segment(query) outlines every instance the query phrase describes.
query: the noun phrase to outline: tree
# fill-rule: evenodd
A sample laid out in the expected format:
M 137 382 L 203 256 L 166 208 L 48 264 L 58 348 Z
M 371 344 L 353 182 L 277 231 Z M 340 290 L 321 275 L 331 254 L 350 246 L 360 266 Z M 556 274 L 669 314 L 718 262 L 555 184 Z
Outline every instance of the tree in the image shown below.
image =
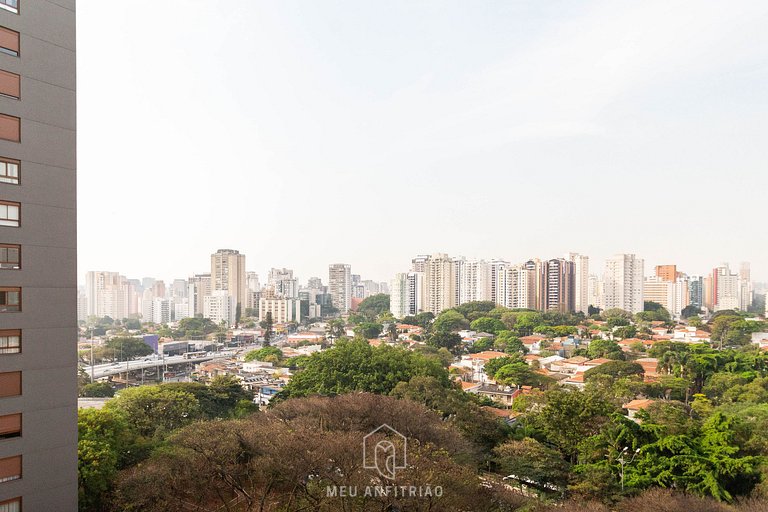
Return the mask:
M 588 370 L 584 373 L 584 380 L 586 381 L 598 375 L 606 375 L 616 379 L 627 377 L 636 377 L 642 379 L 644 375 L 644 368 L 639 364 L 634 362 L 626 361 L 616 360 L 595 367 Z
M 115 391 L 111 384 L 104 382 L 95 382 L 87 384 L 83 387 L 81 391 L 80 396 L 85 397 L 114 397 Z
M 364 299 L 359 305 L 357 309 L 357 314 L 363 316 L 368 322 L 373 322 L 382 314 L 390 311 L 390 296 L 386 294 L 375 294 Z
M 358 393 L 331 398 L 314 397 L 287 401 L 247 420 L 194 424 L 175 434 L 163 450 L 159 450 L 141 467 L 127 473 L 120 481 L 115 508 L 119 510 L 154 512 L 198 509 L 275 511 L 282 510 L 517 510 L 524 500 L 490 480 L 486 483 L 477 478 L 473 448 L 452 425 L 423 405 L 407 400 Z M 360 450 L 367 435 L 385 423 L 407 436 L 407 467 L 397 472 L 393 481 L 382 481 L 376 471 L 363 467 Z M 335 484 L 363 490 L 366 486 L 388 485 L 409 488 L 440 487 L 444 492 L 441 498 L 388 493 L 369 496 L 328 496 L 326 488 Z M 384 440 L 383 436 L 376 434 L 372 441 Z
M 481 338 L 473 343 L 471 347 L 469 347 L 469 353 L 475 353 L 484 351 L 489 350 L 493 348 L 495 343 L 493 338 Z
M 554 444 L 572 463 L 576 462 L 580 444 L 584 439 L 597 434 L 601 432 L 603 426 L 610 421 L 610 415 L 618 411 L 616 407 L 598 393 L 556 389 L 545 392 L 545 405 L 537 412 L 529 414 L 528 421 L 541 433 L 547 441 Z
M 703 312 L 699 307 L 693 304 L 690 304 L 681 310 L 681 317 L 684 319 L 688 319 L 695 316 L 699 315 Z
M 514 386 L 533 386 L 538 387 L 548 385 L 552 380 L 545 376 L 535 372 L 529 365 L 524 362 L 518 361 L 503 366 L 495 371 L 494 378 L 499 384 Z
M 147 455 L 147 448 L 137 437 L 124 417 L 114 411 L 93 408 L 78 410 L 78 470 L 79 510 L 96 512 L 104 509 L 109 494 L 115 482 L 118 470 Z
M 162 436 L 193 421 L 201 416 L 200 403 L 192 393 L 159 385 L 124 389 L 120 394 L 105 405 L 105 409 L 121 414 L 125 417 L 138 434 L 147 437 Z
M 568 484 L 570 468 L 568 462 L 564 461 L 560 453 L 546 446 L 531 438 L 525 438 L 521 440 L 508 441 L 493 450 L 494 460 L 498 471 L 503 475 L 514 475 L 519 482 L 525 482 L 530 486 L 545 494 L 560 495 Z M 560 493 L 555 489 L 561 489 Z
M 437 330 L 431 334 L 428 340 L 428 345 L 438 348 L 445 348 L 453 353 L 457 353 L 459 350 L 461 345 L 462 339 L 458 334 L 445 331 Z
M 502 321 L 495 318 L 487 317 L 482 317 L 471 322 L 470 327 L 473 330 L 479 332 L 487 332 L 493 334 L 506 329 L 505 325 Z
M 268 311 L 265 316 L 265 319 L 260 322 L 260 326 L 264 331 L 263 337 L 264 339 L 264 345 L 268 346 L 273 335 L 273 327 L 274 323 L 273 320 L 272 313 Z
M 516 353 L 526 354 L 528 350 L 522 342 L 519 337 L 517 337 L 513 331 L 507 330 L 498 331 L 494 346 L 498 350 L 503 351 L 511 354 Z
M 592 359 L 604 357 L 611 359 L 623 359 L 624 356 L 620 346 L 615 342 L 611 340 L 599 339 L 591 340 L 587 349 L 588 356 Z
M 354 331 L 356 335 L 361 337 L 364 339 L 368 339 L 377 338 L 381 333 L 383 328 L 382 324 L 370 322 L 363 322 L 354 327 Z
M 263 347 L 263 348 L 251 351 L 246 354 L 244 358 L 245 362 L 256 361 L 266 361 L 271 357 L 276 363 L 283 359 L 283 354 L 282 350 L 276 347 L 268 346 Z
M 496 372 L 504 366 L 517 363 L 521 363 L 525 364 L 519 354 L 514 354 L 503 357 L 498 357 L 488 360 L 483 367 L 484 372 L 491 378 L 495 378 Z
M 437 359 L 401 348 L 388 346 L 372 347 L 365 341 L 349 340 L 340 340 L 331 349 L 313 354 L 306 362 L 305 367 L 294 376 L 278 396 L 282 399 L 305 396 L 314 394 L 329 395 L 358 391 L 362 391 L 388 395 L 399 382 L 406 382 L 418 375 L 433 376 L 445 385 L 449 385 L 448 373 Z
M 333 319 L 327 322 L 326 332 L 328 336 L 337 339 L 342 337 L 346 334 L 344 321 L 340 319 Z
M 465 317 L 460 313 L 454 310 L 445 310 L 434 320 L 433 329 L 440 332 L 448 332 L 455 331 L 469 327 L 469 324 Z
M 98 359 L 110 358 L 116 361 L 123 361 L 135 359 L 137 357 L 145 356 L 153 353 L 152 349 L 140 339 L 129 337 L 115 337 L 106 341 L 100 349 L 95 349 L 94 352 L 99 355 Z

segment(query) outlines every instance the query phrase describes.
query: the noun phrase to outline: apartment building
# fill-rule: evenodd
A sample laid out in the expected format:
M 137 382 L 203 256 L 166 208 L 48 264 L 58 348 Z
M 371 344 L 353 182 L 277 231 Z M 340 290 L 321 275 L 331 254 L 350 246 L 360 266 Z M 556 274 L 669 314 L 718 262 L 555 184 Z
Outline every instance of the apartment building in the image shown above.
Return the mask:
M 565 259 L 573 263 L 573 271 L 574 277 L 573 282 L 574 292 L 574 311 L 587 314 L 590 303 L 589 292 L 589 257 L 576 253 L 567 253 Z
M 4 512 L 33 511 L 77 511 L 77 433 L 76 342 L 77 337 L 76 208 L 75 0 L 0 0 L 0 258 L 0 440 L 0 507 Z
M 644 261 L 633 254 L 618 254 L 606 260 L 605 267 L 603 300 L 605 309 L 611 309 L 618 308 L 634 314 L 644 310 L 643 297 Z
M 351 267 L 349 264 L 338 263 L 329 265 L 329 294 L 330 292 L 333 307 L 339 310 L 339 313 L 346 314 L 352 306 L 352 290 Z
M 226 249 L 220 249 L 216 253 L 211 255 L 211 291 L 225 291 L 235 299 L 236 304 L 240 304 L 244 308 L 246 304 L 247 288 L 246 282 L 245 255 L 236 250 Z

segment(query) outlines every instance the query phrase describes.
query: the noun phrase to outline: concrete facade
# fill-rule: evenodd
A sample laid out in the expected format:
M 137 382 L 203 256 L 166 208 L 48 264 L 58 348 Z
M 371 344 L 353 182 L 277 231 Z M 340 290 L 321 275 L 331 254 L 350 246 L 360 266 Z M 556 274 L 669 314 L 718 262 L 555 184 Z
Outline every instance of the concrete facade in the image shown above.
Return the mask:
M 21 75 L 20 99 L 0 95 L 0 113 L 21 118 L 21 142 L 0 140 L 0 156 L 20 161 L 20 184 L 0 183 L 0 200 L 21 203 L 20 227 L 0 226 L 0 243 L 21 245 L 21 268 L 17 270 L 0 269 L 0 287 L 21 287 L 21 312 L 0 312 L 0 330 L 21 330 L 21 353 L 0 353 L 0 374 L 21 370 L 21 395 L 0 398 L 0 416 L 21 413 L 21 436 L 0 440 L 0 459 L 20 455 L 22 459 L 21 478 L 0 483 L 0 501 L 22 498 L 24 511 L 77 511 L 77 428 L 76 349 L 77 327 L 76 244 L 76 135 L 75 62 L 75 0 L 20 0 L 18 13 L 0 10 L 0 26 L 20 34 L 18 56 L 0 52 L 0 70 Z

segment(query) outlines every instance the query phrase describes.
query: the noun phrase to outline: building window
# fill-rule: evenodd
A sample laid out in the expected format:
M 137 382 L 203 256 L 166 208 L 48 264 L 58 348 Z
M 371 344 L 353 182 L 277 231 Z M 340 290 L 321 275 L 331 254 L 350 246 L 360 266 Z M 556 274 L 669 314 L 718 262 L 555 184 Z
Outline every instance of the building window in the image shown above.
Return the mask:
M 21 122 L 20 118 L 3 114 L 0 114 L 0 139 L 7 140 L 13 142 L 20 142 L 20 131 Z
M 0 440 L 12 438 L 21 436 L 21 413 L 0 416 Z
M 11 97 L 16 99 L 20 99 L 20 75 L 6 71 L 0 69 L 0 94 Z
M 21 311 L 21 287 L 0 287 L 0 312 L 16 312 Z
M 19 56 L 19 48 L 20 46 L 19 41 L 20 37 L 18 32 L 9 29 L 4 27 L 0 27 L 0 52 L 1 52 L 15 56 Z M 0 0 L 1 3 L 4 0 Z
M 7 501 L 0 502 L 0 512 L 21 512 L 21 496 Z
M 20 227 L 20 203 L 4 201 L 0 201 L 0 226 Z
M 0 182 L 2 183 L 19 184 L 20 161 L 16 160 L 0 157 Z
M 21 330 L 0 330 L 0 354 L 6 354 L 21 353 Z
M 0 483 L 8 481 L 20 479 L 22 474 L 22 466 L 21 455 L 5 458 L 0 459 Z
M 18 13 L 18 0 L 0 0 L 0 8 L 7 10 L 14 13 Z M 0 508 L 0 512 L 5 512 L 5 511 Z
M 17 270 L 21 268 L 21 246 L 16 244 L 0 244 L 0 269 L 8 269 Z
M 0 373 L 0 398 L 6 397 L 17 396 L 21 395 L 21 374 L 20 370 L 15 372 L 8 372 Z

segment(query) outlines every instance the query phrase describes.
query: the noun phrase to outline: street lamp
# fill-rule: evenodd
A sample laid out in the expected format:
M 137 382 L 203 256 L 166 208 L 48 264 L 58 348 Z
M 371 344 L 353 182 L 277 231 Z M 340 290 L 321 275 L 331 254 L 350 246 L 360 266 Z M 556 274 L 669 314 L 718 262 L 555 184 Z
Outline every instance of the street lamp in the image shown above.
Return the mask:
M 624 489 L 625 466 L 632 463 L 641 450 L 638 448 L 632 453 L 632 457 L 628 460 L 626 458 L 629 448 L 627 447 L 623 447 L 625 448 L 621 451 L 616 460 L 621 466 L 620 475 L 621 489 L 623 493 Z

